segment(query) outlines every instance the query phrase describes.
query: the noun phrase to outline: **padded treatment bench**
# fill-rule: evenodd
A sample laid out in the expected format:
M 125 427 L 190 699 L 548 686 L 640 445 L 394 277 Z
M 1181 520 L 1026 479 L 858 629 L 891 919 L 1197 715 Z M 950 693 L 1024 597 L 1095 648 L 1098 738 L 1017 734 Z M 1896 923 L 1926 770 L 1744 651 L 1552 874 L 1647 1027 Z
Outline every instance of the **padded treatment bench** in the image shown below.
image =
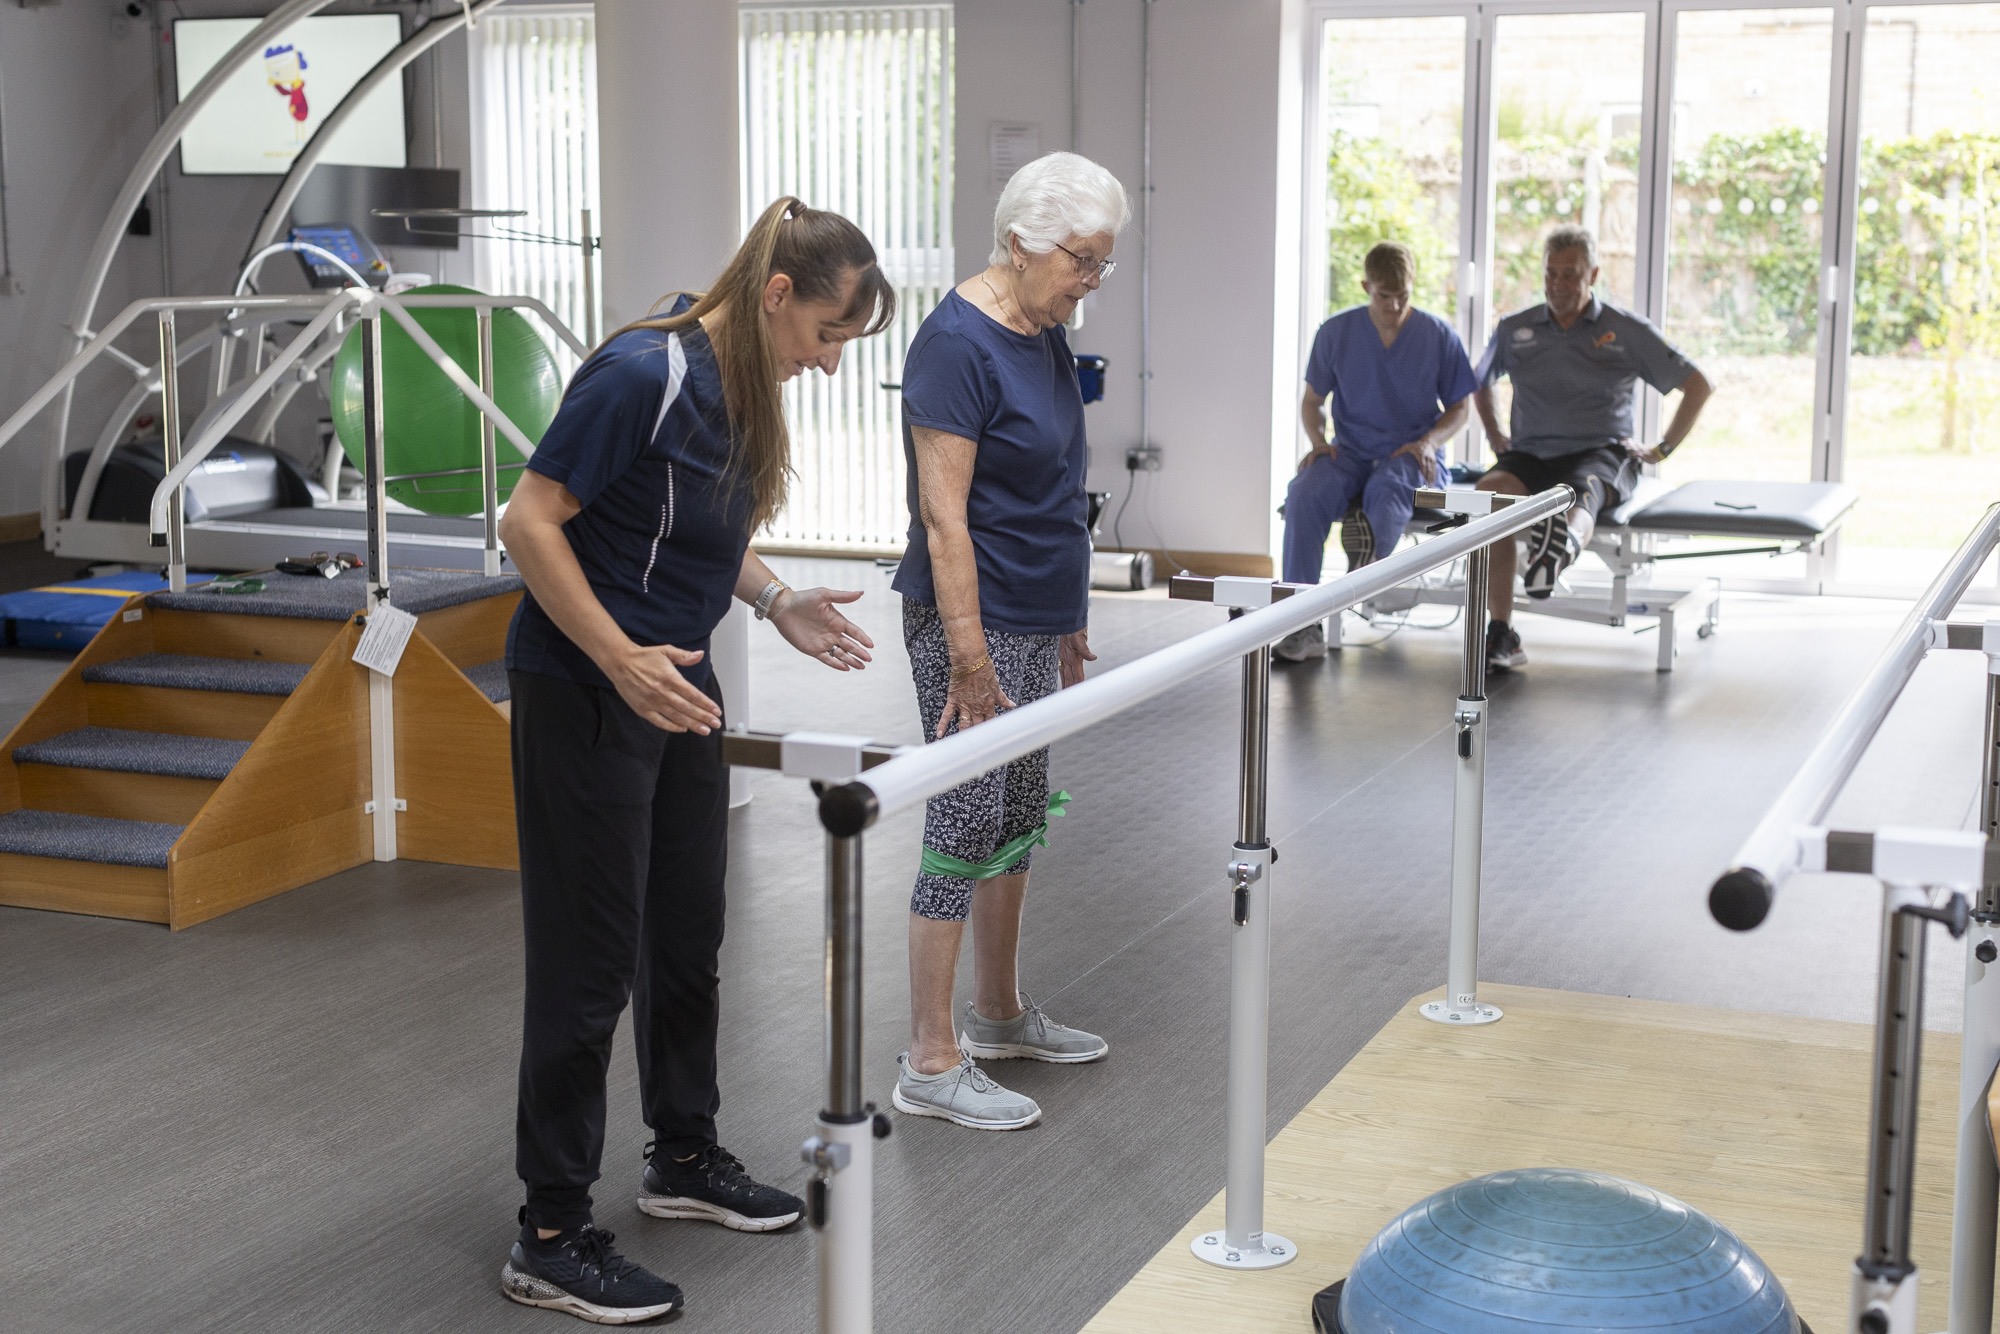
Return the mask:
M 1854 489 L 1841 483 L 1695 481 L 1676 487 L 1657 478 L 1641 478 L 1630 500 L 1601 516 L 1588 548 L 1608 565 L 1613 579 L 1605 595 L 1560 592 L 1548 599 L 1515 598 L 1516 611 L 1622 627 L 1632 615 L 1657 617 L 1659 633 L 1657 671 L 1671 672 L 1677 649 L 1677 629 L 1682 619 L 1698 616 L 1697 637 L 1708 638 L 1718 623 L 1721 581 L 1711 575 L 1689 590 L 1630 589 L 1631 577 L 1658 562 L 1735 554 L 1778 554 L 1817 549 L 1836 531 L 1859 498 Z M 1395 612 L 1423 602 L 1459 605 L 1463 600 L 1463 586 L 1406 586 L 1367 604 L 1372 611 Z M 1719 549 L 1661 553 L 1661 539 L 1721 536 L 1758 544 Z M 1438 509 L 1419 507 L 1406 531 L 1420 537 L 1451 518 Z

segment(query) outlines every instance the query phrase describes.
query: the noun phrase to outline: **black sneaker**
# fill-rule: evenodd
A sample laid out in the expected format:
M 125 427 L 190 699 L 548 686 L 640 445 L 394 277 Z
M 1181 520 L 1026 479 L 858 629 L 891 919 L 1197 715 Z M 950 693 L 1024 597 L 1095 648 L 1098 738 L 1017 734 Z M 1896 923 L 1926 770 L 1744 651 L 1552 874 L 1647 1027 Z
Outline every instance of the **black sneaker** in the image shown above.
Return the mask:
M 782 1190 L 753 1181 L 740 1161 L 719 1145 L 710 1145 L 687 1162 L 678 1162 L 649 1142 L 646 1151 L 650 1161 L 644 1171 L 637 1208 L 654 1217 L 698 1219 L 716 1222 L 730 1229 L 749 1232 L 772 1232 L 794 1223 L 804 1212 L 804 1201 Z
M 1488 628 L 1486 646 L 1488 669 L 1499 671 L 1506 671 L 1526 664 L 1528 660 L 1518 635 L 1507 622 L 1491 621 Z
M 1341 520 L 1340 531 L 1341 545 L 1347 560 L 1347 569 L 1351 572 L 1374 561 L 1376 554 L 1376 535 L 1366 515 L 1356 505 Z
M 1567 524 L 1566 515 L 1557 514 L 1531 529 L 1529 560 L 1523 575 L 1523 587 L 1528 597 L 1545 600 L 1554 592 L 1558 578 L 1580 555 L 1580 549 Z
M 524 1223 L 501 1274 L 503 1294 L 516 1303 L 566 1312 L 588 1322 L 609 1325 L 631 1324 L 656 1319 L 680 1308 L 684 1301 L 681 1289 L 620 1256 L 613 1247 L 614 1235 L 592 1225 L 543 1241 Z

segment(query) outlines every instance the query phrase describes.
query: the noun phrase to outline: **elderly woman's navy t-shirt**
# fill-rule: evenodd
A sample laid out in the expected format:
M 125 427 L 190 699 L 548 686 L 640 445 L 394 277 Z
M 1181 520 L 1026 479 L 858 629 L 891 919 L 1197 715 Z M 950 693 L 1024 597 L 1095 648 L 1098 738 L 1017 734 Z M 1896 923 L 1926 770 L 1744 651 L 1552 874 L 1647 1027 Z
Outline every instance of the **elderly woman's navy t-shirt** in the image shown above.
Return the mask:
M 953 290 L 926 318 L 906 353 L 902 389 L 910 519 L 908 545 L 892 587 L 905 596 L 934 606 L 936 597 L 926 531 L 922 523 L 912 426 L 939 430 L 977 442 L 977 452 L 966 512 L 978 573 L 980 612 L 984 628 L 1019 634 L 1069 634 L 1087 623 L 1090 543 L 1085 479 L 1087 455 L 1082 401 L 1073 360 L 1061 325 L 1032 336 L 1019 334 L 986 315 Z
M 633 330 L 614 337 L 581 366 L 527 467 L 563 485 L 583 507 L 562 529 L 590 585 L 607 612 L 635 643 L 703 650 L 727 610 L 748 543 L 750 496 L 739 475 L 725 479 L 730 455 L 730 432 L 722 385 L 711 346 L 698 324 L 679 331 Z M 608 688 L 611 682 L 526 593 L 510 626 L 506 667 Z M 695 685 L 705 684 L 711 669 L 707 658 L 679 671 Z M 671 313 L 685 311 L 689 299 L 681 297 Z

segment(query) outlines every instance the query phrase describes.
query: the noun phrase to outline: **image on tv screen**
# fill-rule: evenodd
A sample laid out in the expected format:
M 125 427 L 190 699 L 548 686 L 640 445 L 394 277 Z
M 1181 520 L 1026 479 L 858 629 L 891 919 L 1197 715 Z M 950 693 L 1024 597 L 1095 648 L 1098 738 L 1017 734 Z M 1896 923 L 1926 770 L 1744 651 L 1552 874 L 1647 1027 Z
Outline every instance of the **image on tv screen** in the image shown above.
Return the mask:
M 283 174 L 325 119 L 362 77 L 402 40 L 400 20 L 395 14 L 310 17 L 296 23 L 235 72 L 195 118 L 180 143 L 183 174 Z M 402 80 L 391 77 L 349 116 L 320 160 L 327 163 L 395 167 L 407 165 Z M 178 20 L 173 25 L 177 97 L 185 98 L 225 53 L 257 25 L 257 18 Z

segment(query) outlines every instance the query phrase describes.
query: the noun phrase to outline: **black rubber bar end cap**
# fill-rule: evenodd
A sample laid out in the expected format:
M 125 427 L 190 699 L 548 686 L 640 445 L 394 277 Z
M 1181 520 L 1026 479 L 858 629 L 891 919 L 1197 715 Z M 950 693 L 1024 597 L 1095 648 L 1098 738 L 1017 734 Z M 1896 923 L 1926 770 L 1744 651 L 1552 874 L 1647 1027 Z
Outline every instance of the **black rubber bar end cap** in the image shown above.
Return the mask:
M 855 837 L 872 824 L 879 814 L 879 807 L 873 791 L 861 782 L 849 782 L 826 790 L 821 796 L 819 804 L 820 819 L 824 828 L 836 837 Z
M 1759 871 L 1749 868 L 1736 868 L 1727 872 L 1716 881 L 1709 895 L 1710 913 L 1718 923 L 1733 931 L 1749 931 L 1760 925 L 1768 914 L 1774 900 L 1774 888 L 1768 878 Z

